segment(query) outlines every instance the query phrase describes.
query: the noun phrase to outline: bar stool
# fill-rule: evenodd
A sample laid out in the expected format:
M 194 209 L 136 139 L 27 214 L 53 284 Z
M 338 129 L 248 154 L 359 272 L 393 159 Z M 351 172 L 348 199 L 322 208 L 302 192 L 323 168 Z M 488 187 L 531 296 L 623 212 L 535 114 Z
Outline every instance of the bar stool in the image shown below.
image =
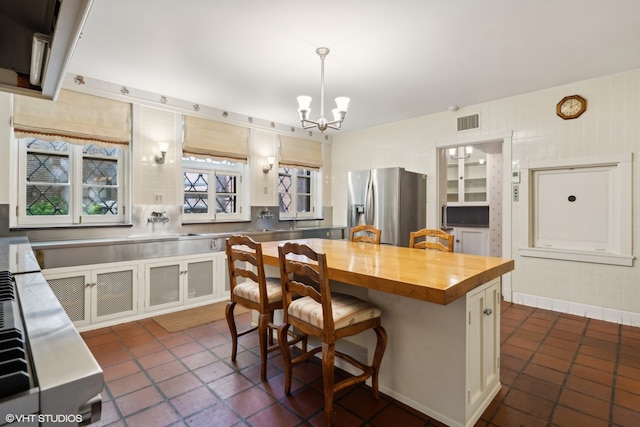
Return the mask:
M 360 383 L 371 377 L 374 398 L 379 399 L 378 380 L 380 366 L 387 342 L 387 333 L 381 325 L 381 310 L 368 302 L 345 294 L 331 293 L 328 275 L 326 255 L 315 251 L 307 245 L 290 242 L 278 247 L 282 284 L 283 310 L 283 322 L 278 329 L 278 339 L 281 344 L 285 342 L 289 328 L 293 326 L 303 334 L 315 336 L 321 339 L 323 345 L 306 351 L 292 359 L 290 348 L 285 344 L 280 345 L 285 371 L 285 394 L 290 396 L 293 365 L 307 360 L 322 351 L 322 364 L 325 404 L 324 408 L 325 426 L 331 426 L 333 397 L 336 392 L 349 386 Z M 374 329 L 377 339 L 375 351 L 371 365 L 367 365 L 335 349 L 336 341 L 341 338 L 358 334 L 368 329 Z M 351 376 L 336 383 L 334 381 L 334 364 L 336 356 L 362 371 L 362 374 Z M 310 286 L 298 281 L 299 276 L 315 286 Z M 293 295 L 301 297 L 293 301 Z M 300 260 L 306 256 L 306 263 Z
M 283 307 L 282 296 L 282 288 L 280 278 L 265 277 L 261 243 L 256 242 L 248 236 L 234 235 L 226 240 L 226 252 L 228 263 L 230 286 L 230 299 L 226 307 L 226 317 L 232 340 L 232 349 L 231 360 L 235 362 L 237 354 L 238 337 L 258 330 L 259 338 L 261 365 L 261 381 L 266 380 L 267 364 L 267 354 L 279 349 L 279 344 L 274 345 L 273 332 L 277 327 L 273 323 L 273 317 L 274 311 Z M 234 311 L 236 303 L 259 313 L 258 325 L 238 333 L 235 322 Z M 304 342 L 302 348 L 307 348 Z
M 446 252 L 453 252 L 454 236 L 438 229 L 421 229 L 421 230 L 410 233 L 410 239 L 409 246 L 410 248 L 429 249 L 433 249 Z M 431 237 L 436 238 L 436 241 L 431 241 L 427 239 Z M 443 244 L 440 239 L 446 241 L 447 245 Z M 416 241 L 416 240 L 424 237 L 424 240 Z
M 350 241 L 355 242 L 364 242 L 376 244 L 380 244 L 381 236 L 381 230 L 373 226 L 369 225 L 359 225 L 350 229 Z

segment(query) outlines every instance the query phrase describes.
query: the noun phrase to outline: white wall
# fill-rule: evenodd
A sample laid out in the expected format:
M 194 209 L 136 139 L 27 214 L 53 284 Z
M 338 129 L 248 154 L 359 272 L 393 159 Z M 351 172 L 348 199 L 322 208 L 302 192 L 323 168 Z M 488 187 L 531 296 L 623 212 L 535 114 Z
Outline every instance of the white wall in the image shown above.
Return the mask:
M 512 132 L 511 159 L 503 158 L 505 167 L 523 165 L 532 160 L 576 159 L 634 152 L 633 175 L 633 247 L 636 258 L 640 244 L 640 170 L 637 159 L 640 148 L 640 69 L 463 108 L 454 113 L 448 111 L 355 132 L 334 135 L 332 147 L 332 182 L 345 182 L 347 170 L 377 167 L 398 166 L 428 174 L 428 226 L 435 226 L 437 218 L 436 143 L 447 141 L 499 138 Z M 632 267 L 626 267 L 520 257 L 518 247 L 528 229 L 526 224 L 521 223 L 523 203 L 512 201 L 512 223 L 504 225 L 504 233 L 510 233 L 511 253 L 503 251 L 503 256 L 515 259 L 515 270 L 512 275 L 512 289 L 517 302 L 615 321 L 640 325 L 640 267 L 637 259 Z M 556 103 L 565 96 L 580 93 L 588 102 L 588 109 L 580 118 L 565 121 L 555 115 Z M 346 193 L 344 185 L 333 186 L 334 224 L 346 224 Z M 479 130 L 456 132 L 456 117 L 479 113 L 481 126 Z

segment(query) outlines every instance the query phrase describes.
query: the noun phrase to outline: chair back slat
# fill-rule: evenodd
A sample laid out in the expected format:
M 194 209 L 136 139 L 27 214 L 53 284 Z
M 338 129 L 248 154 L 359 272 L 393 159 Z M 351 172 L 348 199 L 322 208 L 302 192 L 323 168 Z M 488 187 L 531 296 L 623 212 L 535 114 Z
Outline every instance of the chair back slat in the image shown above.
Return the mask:
M 351 228 L 350 235 L 350 241 L 355 242 L 363 242 L 375 244 L 380 244 L 381 238 L 381 232 L 382 231 L 371 225 L 361 225 Z
M 454 236 L 438 229 L 423 229 L 410 233 L 409 248 L 426 249 L 433 249 L 445 252 L 453 252 L 454 240 Z M 429 240 L 429 238 L 434 238 L 437 240 L 433 241 Z M 442 241 L 446 242 L 446 245 L 442 243 Z M 419 239 L 425 239 L 423 240 L 417 240 Z

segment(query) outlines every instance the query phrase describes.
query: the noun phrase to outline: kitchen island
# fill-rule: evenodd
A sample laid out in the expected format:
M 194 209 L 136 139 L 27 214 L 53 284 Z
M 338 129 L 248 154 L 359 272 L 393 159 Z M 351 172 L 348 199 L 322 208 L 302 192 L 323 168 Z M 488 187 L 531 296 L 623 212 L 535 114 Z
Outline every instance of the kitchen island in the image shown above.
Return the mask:
M 514 269 L 514 260 L 498 258 L 351 242 L 342 240 L 304 239 L 294 241 L 307 244 L 315 250 L 326 254 L 332 289 L 350 293 L 373 302 L 383 310 L 382 321 L 389 338 L 380 373 L 380 391 L 450 426 L 473 426 L 501 387 L 499 377 L 500 333 L 500 277 Z M 344 349 L 356 357 L 367 358 L 372 354 L 375 343 L 374 335 L 361 334 Z M 286 241 L 263 242 L 263 257 L 267 265 L 278 266 L 278 246 Z

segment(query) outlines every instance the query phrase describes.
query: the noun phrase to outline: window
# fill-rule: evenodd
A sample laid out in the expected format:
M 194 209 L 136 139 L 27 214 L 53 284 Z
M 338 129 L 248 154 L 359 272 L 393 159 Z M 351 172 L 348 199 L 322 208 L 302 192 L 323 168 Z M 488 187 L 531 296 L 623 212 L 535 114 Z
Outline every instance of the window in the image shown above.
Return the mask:
M 19 138 L 18 142 L 19 148 L 19 169 L 18 224 L 38 226 L 110 223 L 121 223 L 125 221 L 126 198 L 122 187 L 125 155 L 126 150 L 115 147 L 104 147 L 92 144 L 82 146 L 60 141 L 46 141 L 35 138 Z
M 243 175 L 245 168 L 244 163 L 221 160 L 215 160 L 208 158 L 184 157 L 183 162 L 183 179 L 184 197 L 183 212 L 185 221 L 237 220 L 244 219 L 243 207 L 246 203 L 242 189 Z
M 310 218 L 316 216 L 315 211 L 315 201 L 316 193 L 314 189 L 318 172 L 307 169 L 280 167 L 278 185 L 280 218 Z

